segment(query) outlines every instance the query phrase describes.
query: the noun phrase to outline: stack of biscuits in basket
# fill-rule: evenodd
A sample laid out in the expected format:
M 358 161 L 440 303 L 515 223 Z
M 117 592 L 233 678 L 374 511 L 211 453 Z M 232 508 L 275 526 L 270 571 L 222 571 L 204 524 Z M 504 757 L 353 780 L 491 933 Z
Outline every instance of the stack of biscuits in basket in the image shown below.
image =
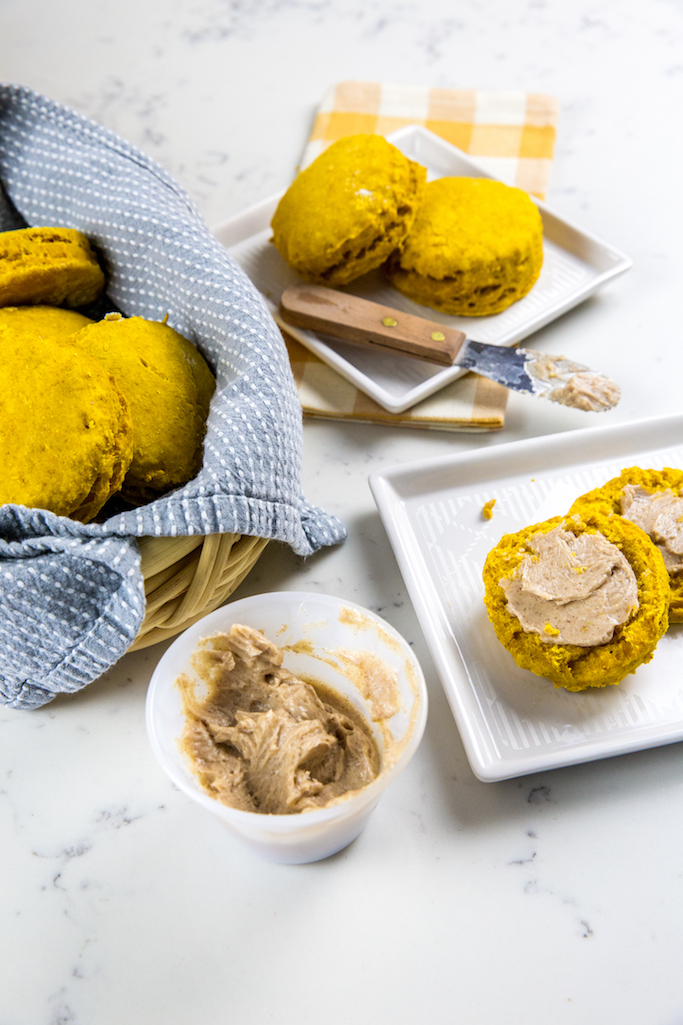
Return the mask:
M 58 227 L 35 227 L 0 233 L 0 460 L 4 469 L 0 483 L 0 502 L 43 509 L 87 523 L 99 514 L 113 496 L 136 506 L 191 480 L 201 468 L 205 424 L 215 383 L 211 370 L 193 345 L 165 324 L 112 312 L 97 322 L 77 311 L 100 297 L 106 281 L 96 254 L 86 237 L 76 230 Z
M 484 569 L 485 605 L 498 638 L 520 667 L 550 679 L 556 686 L 576 691 L 616 684 L 652 658 L 657 644 L 671 623 L 683 622 L 683 471 L 669 468 L 657 470 L 632 467 L 576 500 L 565 517 L 557 517 L 504 536 L 487 557 Z

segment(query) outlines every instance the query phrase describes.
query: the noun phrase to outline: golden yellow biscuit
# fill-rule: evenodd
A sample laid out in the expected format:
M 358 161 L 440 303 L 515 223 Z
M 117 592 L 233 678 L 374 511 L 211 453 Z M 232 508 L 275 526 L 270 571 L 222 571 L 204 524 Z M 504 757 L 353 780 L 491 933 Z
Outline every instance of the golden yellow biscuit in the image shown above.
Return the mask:
M 164 323 L 148 321 L 138 317 L 124 318 L 119 314 L 108 314 L 103 321 L 91 324 L 74 336 L 74 342 L 100 361 L 115 378 L 130 407 L 133 424 L 133 457 L 121 491 L 123 497 L 134 503 L 146 502 L 192 479 L 201 468 L 206 420 L 215 383 L 213 375 L 202 356 L 192 344 Z
M 0 332 L 18 332 L 29 337 L 37 336 L 48 339 L 65 340 L 93 321 L 89 318 L 75 311 L 50 306 L 34 305 L 32 306 L 11 306 L 0 308 Z
M 576 512 L 583 516 L 599 511 L 604 515 L 621 514 L 621 498 L 624 487 L 629 484 L 639 486 L 651 492 L 670 490 L 678 497 L 683 497 L 683 471 L 671 468 L 661 470 L 645 469 L 638 467 L 631 467 L 623 470 L 620 475 L 610 480 L 604 485 L 585 494 L 575 501 L 571 508 L 570 513 Z M 669 621 L 673 623 L 683 622 L 683 573 L 669 574 L 670 592 Z
M 310 166 L 300 173 L 280 201 L 271 223 L 274 244 L 287 263 L 307 282 L 333 287 L 340 286 L 381 265 L 393 250 L 402 244 L 412 225 L 422 195 L 426 174 L 425 168 L 407 158 L 396 148 L 379 135 L 354 135 L 338 140 L 325 150 Z
M 539 275 L 543 261 L 542 222 L 538 209 L 525 192 L 488 179 L 453 177 L 438 179 L 426 185 L 422 202 L 413 226 L 402 248 L 391 256 L 384 269 L 391 284 L 413 301 L 452 315 L 483 316 L 500 312 L 527 294 Z
M 669 592 L 668 575 L 661 555 L 645 533 L 627 520 L 598 512 L 585 517 L 559 517 L 527 527 L 515 534 L 505 535 L 488 555 L 483 572 L 486 608 L 498 638 L 520 667 L 551 680 L 556 686 L 576 691 L 618 683 L 652 657 L 657 643 L 667 628 Z M 639 607 L 624 624 L 616 627 L 610 641 L 591 647 L 574 644 L 550 643 L 535 633 L 525 631 L 516 615 L 509 611 L 506 593 L 499 581 L 511 578 L 526 556 L 534 557 L 529 542 L 536 536 L 548 533 L 559 526 L 575 536 L 599 533 L 621 551 L 635 574 Z M 551 636 L 555 631 L 548 625 L 545 632 Z
M 35 304 L 72 307 L 82 306 L 94 300 L 104 288 L 104 274 L 86 236 L 74 229 L 54 227 L 32 227 L 0 233 L 0 306 Z
M 85 522 L 93 518 L 111 495 L 119 489 L 132 456 L 132 425 L 126 402 L 111 375 L 98 361 L 70 342 L 3 327 L 0 332 L 0 504 L 13 503 L 44 509 Z

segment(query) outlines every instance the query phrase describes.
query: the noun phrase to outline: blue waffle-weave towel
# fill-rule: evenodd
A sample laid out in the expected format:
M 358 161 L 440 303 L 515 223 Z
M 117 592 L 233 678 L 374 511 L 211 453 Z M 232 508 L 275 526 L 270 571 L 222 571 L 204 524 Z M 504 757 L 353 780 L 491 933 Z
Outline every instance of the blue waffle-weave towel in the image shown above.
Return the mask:
M 217 385 L 208 420 L 202 472 L 186 486 L 139 509 L 117 515 L 100 524 L 84 525 L 47 512 L 14 505 L 0 506 L 0 701 L 15 708 L 36 708 L 62 692 L 74 692 L 101 675 L 125 653 L 141 626 L 146 605 L 136 537 L 230 532 L 282 540 L 302 556 L 345 538 L 341 521 L 306 503 L 301 491 L 302 428 L 300 408 L 283 341 L 258 292 L 212 236 L 187 195 L 160 166 L 112 132 L 25 87 L 0 84 L 0 183 L 0 231 L 27 225 L 72 227 L 86 234 L 103 258 L 111 303 L 125 314 L 160 320 L 168 313 L 169 325 L 196 344 L 216 373 Z

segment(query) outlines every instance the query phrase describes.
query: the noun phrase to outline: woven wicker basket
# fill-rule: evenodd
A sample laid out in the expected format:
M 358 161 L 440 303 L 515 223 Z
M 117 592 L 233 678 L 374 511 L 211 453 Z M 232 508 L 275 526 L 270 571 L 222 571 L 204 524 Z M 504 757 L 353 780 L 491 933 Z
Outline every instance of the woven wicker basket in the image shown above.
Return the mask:
M 207 536 L 159 537 L 143 537 L 139 541 L 146 600 L 146 611 L 142 627 L 130 649 L 137 650 L 172 637 L 223 603 L 238 586 L 256 562 L 267 544 L 267 539 L 236 534 L 216 534 Z

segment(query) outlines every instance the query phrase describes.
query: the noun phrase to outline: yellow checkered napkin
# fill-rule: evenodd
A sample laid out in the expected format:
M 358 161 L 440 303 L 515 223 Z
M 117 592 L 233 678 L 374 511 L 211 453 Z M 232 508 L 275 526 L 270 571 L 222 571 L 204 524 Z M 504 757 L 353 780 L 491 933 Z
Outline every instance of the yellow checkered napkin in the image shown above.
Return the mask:
M 309 142 L 304 152 L 301 166 L 305 167 L 331 143 L 344 136 L 362 133 L 388 134 L 407 125 L 421 124 L 472 156 L 491 174 L 540 198 L 545 195 L 553 155 L 557 117 L 557 101 L 552 97 L 536 93 L 459 90 L 358 82 L 342 82 L 328 91 L 317 112 Z
M 534 93 L 432 88 L 351 81 L 340 83 L 329 90 L 318 109 L 301 164 L 303 169 L 333 142 L 349 134 L 370 133 L 385 135 L 408 125 L 421 124 L 474 157 L 492 175 L 542 198 L 545 194 L 553 155 L 557 116 L 557 101 L 551 96 Z M 445 430 L 487 430 L 503 428 L 508 389 L 470 373 L 402 414 L 390 414 L 299 344 L 286 337 L 303 412 L 307 416 L 377 422 Z
M 483 377 L 470 373 L 400 414 L 392 414 L 343 378 L 314 354 L 290 336 L 283 332 L 300 401 L 305 416 L 329 419 L 348 420 L 444 430 L 475 431 L 501 429 L 504 425 L 504 412 L 509 390 Z

